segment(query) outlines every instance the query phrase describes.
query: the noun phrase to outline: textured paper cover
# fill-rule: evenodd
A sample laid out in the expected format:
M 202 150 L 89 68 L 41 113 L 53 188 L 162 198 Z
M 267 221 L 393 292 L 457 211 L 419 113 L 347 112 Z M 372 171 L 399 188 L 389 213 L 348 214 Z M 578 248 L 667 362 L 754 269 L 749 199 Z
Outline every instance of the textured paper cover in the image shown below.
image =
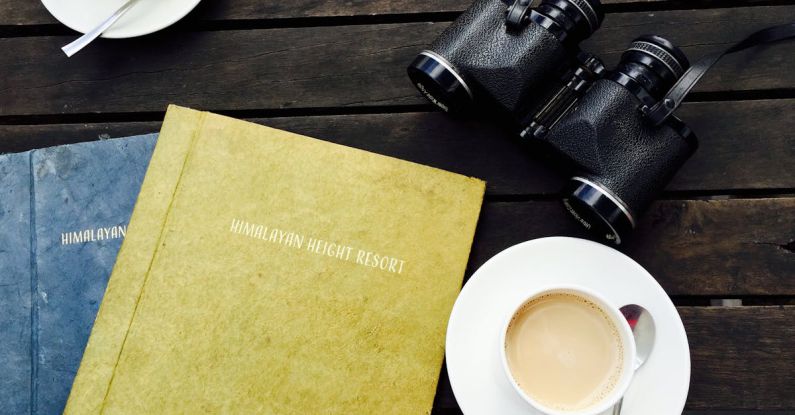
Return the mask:
M 156 134 L 65 145 L 0 156 L 0 292 L 0 415 L 45 414 L 62 413 L 114 263 L 154 146 Z
M 442 359 L 445 326 L 463 276 L 484 192 L 484 182 L 434 169 L 216 115 L 171 106 L 169 111 L 67 406 L 66 414 L 258 413 L 271 414 L 420 414 L 430 412 Z M 300 248 L 232 231 L 236 219 L 305 237 Z M 353 258 L 341 259 L 308 251 L 309 237 L 352 247 Z M 359 250 L 404 260 L 400 273 L 355 262 Z

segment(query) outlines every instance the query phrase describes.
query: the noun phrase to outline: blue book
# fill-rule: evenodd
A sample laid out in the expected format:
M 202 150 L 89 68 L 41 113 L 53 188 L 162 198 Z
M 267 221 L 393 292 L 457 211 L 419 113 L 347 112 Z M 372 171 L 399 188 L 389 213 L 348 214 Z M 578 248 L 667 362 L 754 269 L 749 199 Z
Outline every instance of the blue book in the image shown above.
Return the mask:
M 118 252 L 155 144 L 156 134 L 69 145 L 0 156 L 0 414 L 61 414 L 64 407 Z

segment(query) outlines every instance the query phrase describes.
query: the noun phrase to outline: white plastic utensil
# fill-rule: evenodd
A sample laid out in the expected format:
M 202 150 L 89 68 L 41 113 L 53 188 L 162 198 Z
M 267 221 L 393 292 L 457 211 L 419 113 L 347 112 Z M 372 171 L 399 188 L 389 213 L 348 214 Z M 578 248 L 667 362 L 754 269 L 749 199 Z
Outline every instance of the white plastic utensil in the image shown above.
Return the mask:
M 118 10 L 101 24 L 91 31 L 86 33 L 74 41 L 62 48 L 67 57 L 70 57 L 77 53 L 98 37 L 120 19 L 138 0 L 129 0 L 124 4 Z

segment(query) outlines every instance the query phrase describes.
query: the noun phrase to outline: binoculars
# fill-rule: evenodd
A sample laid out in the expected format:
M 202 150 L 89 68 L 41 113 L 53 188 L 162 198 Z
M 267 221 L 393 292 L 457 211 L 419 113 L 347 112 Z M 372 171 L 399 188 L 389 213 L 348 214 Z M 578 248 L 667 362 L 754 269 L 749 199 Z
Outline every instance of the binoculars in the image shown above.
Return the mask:
M 518 0 L 506 3 L 499 0 L 477 0 L 466 11 L 411 63 L 407 72 L 414 85 L 432 103 L 447 112 L 463 112 L 487 108 L 505 115 L 524 142 L 548 152 L 574 168 L 562 196 L 565 207 L 578 222 L 618 245 L 635 226 L 639 217 L 697 148 L 697 139 L 691 130 L 679 119 L 669 114 L 661 122 L 651 117 L 654 107 L 665 102 L 664 98 L 691 66 L 682 50 L 660 36 L 647 35 L 636 38 L 625 51 L 616 69 L 608 70 L 596 56 L 580 50 L 579 45 L 599 28 L 604 17 L 599 0 L 543 0 L 534 8 L 529 0 Z

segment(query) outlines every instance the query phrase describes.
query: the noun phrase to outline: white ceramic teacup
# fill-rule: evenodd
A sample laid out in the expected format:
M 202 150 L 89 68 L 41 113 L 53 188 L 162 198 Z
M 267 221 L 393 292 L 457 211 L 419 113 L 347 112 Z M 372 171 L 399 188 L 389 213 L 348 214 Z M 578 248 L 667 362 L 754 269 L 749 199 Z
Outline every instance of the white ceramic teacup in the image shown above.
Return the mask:
M 607 413 L 623 396 L 630 384 L 634 374 L 633 365 L 636 353 L 636 347 L 630 326 L 617 307 L 592 290 L 577 286 L 565 286 L 561 285 L 544 288 L 535 292 L 528 296 L 513 308 L 501 330 L 500 347 L 501 358 L 504 372 L 515 390 L 530 406 L 547 415 L 597 415 Z M 616 327 L 623 350 L 621 365 L 621 372 L 613 387 L 606 396 L 594 404 L 583 409 L 566 411 L 549 407 L 532 398 L 520 387 L 510 367 L 506 350 L 506 335 L 515 315 L 522 311 L 524 305 L 544 295 L 560 293 L 576 295 L 590 301 L 598 306 Z M 537 375 L 543 377 L 543 372 Z

